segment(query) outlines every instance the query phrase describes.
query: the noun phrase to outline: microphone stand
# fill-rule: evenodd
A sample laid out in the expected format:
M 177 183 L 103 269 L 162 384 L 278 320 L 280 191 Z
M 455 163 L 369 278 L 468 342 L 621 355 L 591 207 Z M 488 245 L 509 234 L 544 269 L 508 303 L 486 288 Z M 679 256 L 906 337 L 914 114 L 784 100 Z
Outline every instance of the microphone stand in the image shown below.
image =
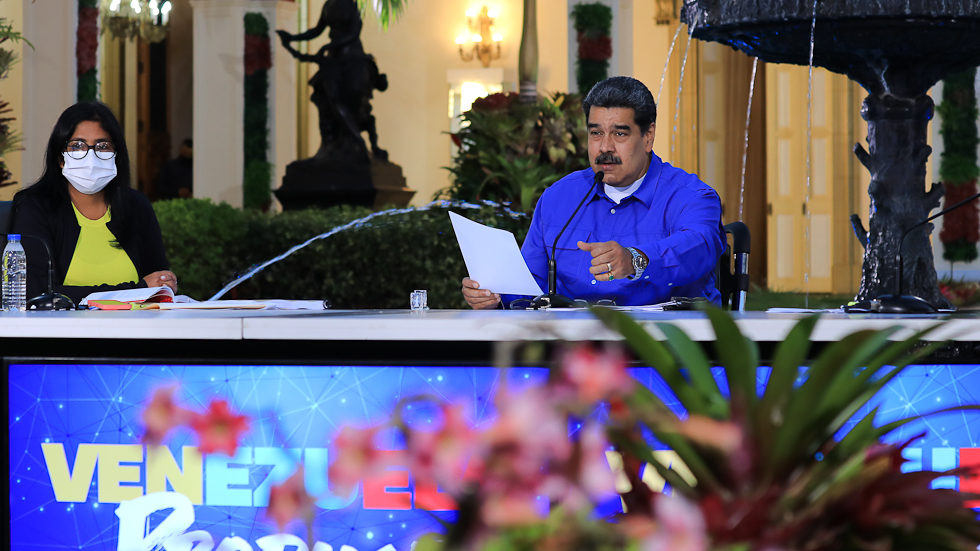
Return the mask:
M 876 313 L 937 313 L 939 309 L 924 299 L 917 296 L 903 295 L 903 288 L 904 266 L 903 262 L 902 249 L 905 239 L 910 232 L 947 213 L 975 200 L 980 197 L 980 192 L 959 202 L 916 224 L 909 228 L 902 234 L 896 259 L 898 264 L 898 294 L 883 295 L 874 300 L 878 303 Z
M 52 256 L 48 245 L 45 240 L 40 237 L 26 234 L 22 234 L 22 237 L 28 237 L 40 241 L 47 253 L 48 273 L 47 289 L 44 293 L 27 301 L 27 310 L 74 310 L 76 306 L 70 298 L 60 293 L 55 293 L 53 288 L 54 274 Z
M 582 199 L 554 240 L 551 256 L 548 263 L 548 293 L 539 296 L 532 300 L 531 305 L 532 309 L 561 308 L 566 308 L 574 306 L 574 300 L 557 293 L 557 266 L 555 258 L 556 247 L 559 239 L 572 220 L 586 200 L 591 197 L 593 189 L 604 179 L 604 173 L 600 171 L 595 174 L 593 182 L 587 193 Z

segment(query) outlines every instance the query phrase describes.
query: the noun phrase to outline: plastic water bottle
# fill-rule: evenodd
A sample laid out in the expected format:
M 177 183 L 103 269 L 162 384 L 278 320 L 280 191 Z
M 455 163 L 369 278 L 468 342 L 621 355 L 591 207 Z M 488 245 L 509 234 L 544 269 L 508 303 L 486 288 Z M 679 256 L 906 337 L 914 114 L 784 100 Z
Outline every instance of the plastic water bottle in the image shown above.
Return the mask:
M 2 309 L 6 311 L 26 311 L 27 264 L 26 253 L 20 241 L 21 237 L 19 234 L 9 234 L 7 244 L 3 252 L 2 261 Z

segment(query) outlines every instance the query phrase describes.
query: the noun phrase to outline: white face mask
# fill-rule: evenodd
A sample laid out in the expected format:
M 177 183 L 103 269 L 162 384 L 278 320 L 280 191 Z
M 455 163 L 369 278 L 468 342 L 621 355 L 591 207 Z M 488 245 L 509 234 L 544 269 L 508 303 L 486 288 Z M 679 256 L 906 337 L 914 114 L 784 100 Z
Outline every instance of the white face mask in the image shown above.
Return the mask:
M 114 157 L 105 161 L 97 157 L 94 151 L 90 151 L 81 159 L 74 159 L 67 152 L 63 152 L 64 164 L 62 172 L 65 177 L 77 191 L 87 195 L 92 195 L 104 189 L 109 182 L 116 177 L 117 171 Z

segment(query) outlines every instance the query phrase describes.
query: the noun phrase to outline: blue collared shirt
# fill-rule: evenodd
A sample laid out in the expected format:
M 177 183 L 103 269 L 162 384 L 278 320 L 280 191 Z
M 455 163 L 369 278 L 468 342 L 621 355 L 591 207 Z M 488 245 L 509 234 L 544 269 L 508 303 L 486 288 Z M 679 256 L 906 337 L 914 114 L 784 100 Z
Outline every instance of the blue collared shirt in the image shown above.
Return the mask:
M 598 185 L 559 239 L 555 252 L 557 267 L 557 292 L 570 298 L 587 300 L 614 299 L 618 305 L 649 305 L 667 301 L 672 297 L 704 297 L 720 305 L 720 294 L 715 286 L 714 269 L 723 250 L 725 239 L 721 219 L 720 199 L 714 190 L 695 176 L 665 163 L 655 154 L 639 189 L 617 204 L 606 195 L 603 184 Z M 594 176 L 593 169 L 585 169 L 566 176 L 545 190 L 537 204 L 529 231 L 522 247 L 522 254 L 531 272 L 542 289 L 547 291 L 548 259 L 556 237 L 592 184 Z M 639 280 L 632 281 L 625 278 L 607 281 L 590 273 L 591 253 L 577 249 L 577 241 L 590 242 L 617 241 L 621 246 L 638 248 L 648 256 L 649 264 Z M 504 296 L 505 303 L 514 297 Z

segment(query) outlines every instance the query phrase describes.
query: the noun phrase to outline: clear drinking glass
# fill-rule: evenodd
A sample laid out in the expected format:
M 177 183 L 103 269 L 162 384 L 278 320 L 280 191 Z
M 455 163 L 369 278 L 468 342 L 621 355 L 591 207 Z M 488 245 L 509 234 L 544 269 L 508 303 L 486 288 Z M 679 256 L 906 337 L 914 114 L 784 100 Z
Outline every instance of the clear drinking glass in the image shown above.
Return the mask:
M 410 303 L 412 311 L 428 310 L 427 301 L 427 290 L 416 290 L 411 293 Z

